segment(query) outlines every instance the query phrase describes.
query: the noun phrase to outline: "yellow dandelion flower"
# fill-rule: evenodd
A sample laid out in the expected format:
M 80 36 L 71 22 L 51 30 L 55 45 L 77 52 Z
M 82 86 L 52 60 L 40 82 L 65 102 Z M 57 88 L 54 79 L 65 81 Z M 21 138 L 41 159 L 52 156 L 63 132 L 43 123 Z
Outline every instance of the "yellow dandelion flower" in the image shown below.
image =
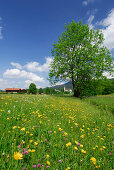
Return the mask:
M 74 148 L 75 150 L 79 150 L 78 149 L 75 145 Z
M 57 130 L 61 131 L 64 129 L 60 128 Z
M 22 154 L 18 152 L 14 152 L 14 158 L 15 160 L 19 160 L 23 159 L 23 155 Z
M 13 126 L 12 130 L 13 129 L 16 129 L 17 127 L 18 126 Z
M 37 146 L 39 144 L 36 142 L 34 142 L 34 145 Z
M 79 136 L 83 139 L 84 137 L 84 135 Z
M 66 144 L 66 147 L 68 147 L 72 145 L 70 141 L 69 143 Z
M 75 141 L 75 144 L 78 144 L 80 142 Z
M 25 131 L 25 128 L 21 128 L 21 131 Z
M 48 164 L 46 165 L 50 165 L 50 162 L 49 161 L 45 162 Z
M 34 141 L 32 140 L 28 141 L 31 143 Z
M 49 155 L 47 153 L 46 158 L 49 158 Z
M 80 147 L 83 148 L 83 145 L 81 143 Z
M 81 151 L 81 152 L 85 154 L 86 154 L 86 150 L 85 152 L 82 148 Z
M 96 163 L 96 158 L 93 157 L 90 159 L 95 166 Z
M 30 134 L 30 136 L 33 136 L 33 134 Z
M 67 167 L 66 170 L 70 170 L 70 167 Z
M 35 152 L 37 150 L 33 149 L 32 148 L 31 152 Z
M 31 149 L 28 149 L 28 152 L 31 152 Z

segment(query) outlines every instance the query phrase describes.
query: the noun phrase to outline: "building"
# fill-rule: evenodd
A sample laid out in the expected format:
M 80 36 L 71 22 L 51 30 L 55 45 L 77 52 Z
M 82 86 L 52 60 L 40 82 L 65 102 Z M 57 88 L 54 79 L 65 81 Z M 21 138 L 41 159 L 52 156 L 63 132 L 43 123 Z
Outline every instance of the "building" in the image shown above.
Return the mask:
M 72 89 L 66 88 L 64 85 L 64 92 L 67 92 L 72 93 Z
M 10 92 L 15 93 L 21 92 L 24 93 L 28 92 L 24 89 L 18 88 L 6 88 L 5 91 L 8 92 L 12 93 Z

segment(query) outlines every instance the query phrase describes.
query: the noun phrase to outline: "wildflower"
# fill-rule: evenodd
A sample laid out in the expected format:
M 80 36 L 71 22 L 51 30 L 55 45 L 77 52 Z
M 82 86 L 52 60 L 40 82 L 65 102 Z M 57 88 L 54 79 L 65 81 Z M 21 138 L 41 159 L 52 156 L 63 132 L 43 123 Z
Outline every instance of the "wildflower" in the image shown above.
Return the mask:
M 22 128 L 21 131 L 25 131 L 25 128 Z
M 18 126 L 13 126 L 12 130 L 13 129 L 16 129 L 17 127 Z
M 66 170 L 70 170 L 70 167 L 67 167 Z
M 86 150 L 85 152 L 82 148 L 81 152 L 85 154 L 86 152 Z
M 80 146 L 80 143 L 76 144 L 79 146 Z
M 24 165 L 23 170 L 26 170 L 26 167 Z
M 66 144 L 66 147 L 68 147 L 72 145 L 70 141 L 69 143 Z
M 42 166 L 39 164 L 36 166 L 39 168 Z
M 36 142 L 34 142 L 35 147 L 37 145 L 39 144 Z
M 65 132 L 64 135 L 65 136 L 69 135 Z
M 45 143 L 47 143 L 47 139 L 45 139 Z
M 99 166 L 96 166 L 96 168 L 100 168 L 100 164 Z
M 32 141 L 34 140 L 30 140 L 30 143 L 34 142 Z
M 31 152 L 31 149 L 28 149 L 28 152 Z
M 36 165 L 33 165 L 33 168 L 36 168 Z
M 46 166 L 46 168 L 49 168 L 49 166 Z
M 47 153 L 46 158 L 49 158 L 49 155 Z
M 96 158 L 93 157 L 90 159 L 95 166 L 96 163 Z
M 75 145 L 74 148 L 75 150 L 79 150 L 78 149 Z
M 59 163 L 61 163 L 61 160 L 59 160 Z
M 80 147 L 83 148 L 83 145 L 81 143 Z
M 49 161 L 45 162 L 48 164 L 46 165 L 50 165 L 50 162 Z
M 79 136 L 83 139 L 84 137 L 84 135 Z
M 75 140 L 75 144 L 78 144 L 77 140 L 76 142 Z
M 60 128 L 57 130 L 61 131 L 64 129 Z
M 31 152 L 35 152 L 37 150 L 33 149 L 32 148 Z
M 14 152 L 14 159 L 17 160 L 23 159 L 23 155 L 22 154 L 18 152 Z

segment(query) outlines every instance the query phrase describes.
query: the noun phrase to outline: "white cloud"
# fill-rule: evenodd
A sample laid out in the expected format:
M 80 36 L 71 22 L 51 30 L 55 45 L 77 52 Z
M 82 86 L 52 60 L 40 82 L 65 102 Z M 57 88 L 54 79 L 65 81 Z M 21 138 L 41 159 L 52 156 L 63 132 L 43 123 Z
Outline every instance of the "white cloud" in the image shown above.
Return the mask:
M 103 27 L 102 31 L 104 35 L 104 39 L 105 38 L 104 44 L 109 50 L 114 49 L 114 9 L 112 9 L 108 15 L 107 18 L 104 19 L 98 23 L 96 24 L 103 26 L 104 28 Z
M 0 78 L 0 89 L 4 90 L 6 88 L 18 87 L 18 82 L 16 83 L 15 81 L 11 81 L 5 80 Z
M 13 67 L 14 66 L 18 69 L 22 69 L 22 66 L 18 63 L 12 62 L 10 63 Z
M 114 73 L 111 74 L 111 76 L 109 72 L 105 72 L 104 71 L 103 76 L 105 76 L 109 79 L 110 79 L 114 78 Z
M 90 3 L 92 3 L 96 0 L 85 0 L 81 3 L 86 6 Z
M 37 88 L 38 89 L 42 87 L 38 85 L 37 85 L 35 81 L 27 80 L 25 82 L 25 88 L 29 88 L 29 86 L 31 83 L 35 83 Z
M 3 39 L 2 31 L 3 27 L 0 26 L 0 39 Z
M 89 16 L 88 22 L 90 29 L 93 29 L 94 27 L 92 24 L 93 19 L 94 21 L 94 15 L 90 15 L 90 18 Z
M 21 71 L 18 69 L 8 69 L 4 72 L 3 76 L 7 78 L 17 78 L 15 79 L 25 78 L 26 80 L 26 78 L 36 82 L 44 82 L 44 79 L 43 78 L 38 76 L 35 74 L 31 72 L 27 72 L 23 70 Z
M 45 57 L 46 61 L 42 66 L 39 62 L 33 61 L 35 62 L 28 62 L 27 64 L 23 65 L 23 66 L 18 63 L 12 62 L 11 61 L 11 65 L 16 67 L 18 69 L 23 69 L 21 68 L 26 69 L 32 72 L 48 72 L 49 70 L 49 66 L 52 60 L 52 58 L 51 57 L 47 57 L 46 59 Z
M 30 71 L 35 72 L 39 71 L 40 72 L 45 72 L 49 71 L 49 66 L 52 60 L 52 58 L 51 57 L 47 57 L 46 59 L 46 63 L 45 63 L 42 65 L 41 65 L 37 62 L 30 62 L 25 65 L 24 64 L 24 68 L 25 68 Z

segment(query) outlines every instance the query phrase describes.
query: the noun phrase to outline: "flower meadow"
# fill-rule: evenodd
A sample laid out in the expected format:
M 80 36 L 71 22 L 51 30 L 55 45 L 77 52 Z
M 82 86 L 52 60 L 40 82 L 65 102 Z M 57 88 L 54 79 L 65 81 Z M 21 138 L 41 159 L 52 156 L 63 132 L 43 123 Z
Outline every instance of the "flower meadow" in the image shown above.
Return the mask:
M 25 95 L 13 94 L 1 94 L 0 97 L 0 170 L 22 170 L 39 169 L 44 170 L 48 169 L 55 170 L 85 170 L 104 169 L 108 170 L 113 169 L 113 155 L 112 151 L 113 139 L 113 115 L 109 112 L 104 112 L 84 101 L 71 97 L 60 97 L 44 95 L 31 95 L 23 94 Z

